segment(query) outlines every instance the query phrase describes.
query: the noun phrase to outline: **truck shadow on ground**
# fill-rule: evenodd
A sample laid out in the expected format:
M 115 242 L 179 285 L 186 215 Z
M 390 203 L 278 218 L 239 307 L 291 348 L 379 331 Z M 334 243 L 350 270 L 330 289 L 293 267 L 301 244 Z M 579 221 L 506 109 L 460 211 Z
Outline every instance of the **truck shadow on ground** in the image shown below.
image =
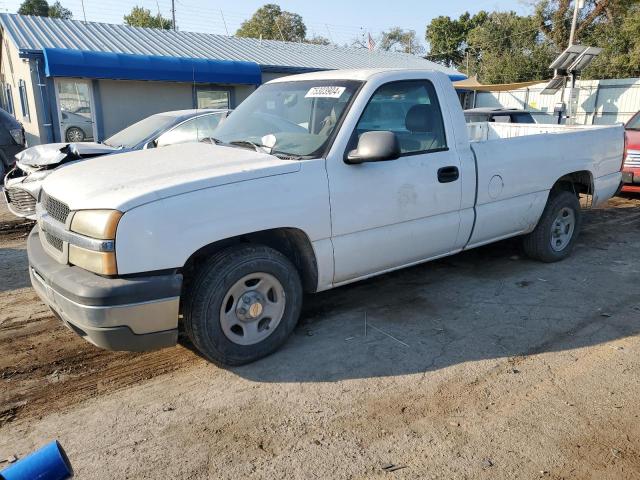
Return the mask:
M 280 351 L 256 363 L 232 369 L 239 376 L 261 382 L 321 382 L 412 374 L 478 360 L 504 358 L 580 348 L 634 335 L 640 331 L 639 271 L 634 260 L 640 240 L 636 233 L 640 224 L 640 207 L 588 212 L 583 231 L 572 257 L 560 263 L 544 264 L 523 257 L 518 239 L 506 241 L 334 290 L 307 297 L 300 322 L 293 336 Z

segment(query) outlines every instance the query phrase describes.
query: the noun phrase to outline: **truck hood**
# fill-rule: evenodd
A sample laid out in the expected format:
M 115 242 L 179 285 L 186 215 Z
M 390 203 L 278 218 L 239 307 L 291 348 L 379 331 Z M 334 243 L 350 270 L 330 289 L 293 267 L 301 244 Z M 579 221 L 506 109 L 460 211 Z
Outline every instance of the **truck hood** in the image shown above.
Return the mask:
M 115 152 L 118 148 L 108 146 L 103 144 L 92 142 L 81 142 L 76 144 L 64 143 L 53 143 L 35 146 L 26 149 L 16 155 L 17 165 L 27 171 L 31 170 L 27 167 L 39 167 L 59 164 L 68 157 L 70 153 L 74 150 L 81 156 L 93 156 L 106 154 Z
M 67 204 L 71 210 L 84 209 L 117 209 L 124 212 L 142 204 L 200 189 L 276 175 L 297 172 L 300 168 L 299 161 L 283 160 L 274 156 L 245 149 L 200 143 L 192 143 L 111 155 L 107 159 L 98 157 L 66 166 L 55 171 L 44 181 L 43 188 L 48 194 Z

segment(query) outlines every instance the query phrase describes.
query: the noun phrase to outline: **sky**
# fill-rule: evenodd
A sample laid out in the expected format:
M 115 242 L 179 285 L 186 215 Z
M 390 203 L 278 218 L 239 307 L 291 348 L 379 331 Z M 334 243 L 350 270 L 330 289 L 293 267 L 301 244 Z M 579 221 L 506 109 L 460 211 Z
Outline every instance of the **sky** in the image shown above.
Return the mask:
M 393 2 L 386 0 L 316 0 L 312 1 L 244 0 L 175 0 L 176 22 L 180 30 L 233 35 L 244 19 L 249 18 L 253 12 L 265 3 L 277 3 L 284 9 L 301 15 L 307 26 L 308 36 L 319 35 L 326 37 L 338 44 L 349 43 L 351 39 L 371 33 L 374 37 L 384 30 L 394 26 L 415 30 L 419 39 L 423 40 L 425 27 L 432 18 L 442 15 L 456 17 L 467 10 L 473 13 L 479 10 L 514 10 L 519 13 L 530 12 L 529 0 L 482 0 L 474 1 L 452 0 L 397 0 Z M 60 0 L 63 6 L 72 10 L 75 19 L 83 19 L 86 14 L 86 20 L 111 23 L 121 23 L 123 17 L 136 4 L 155 12 L 160 11 L 163 16 L 170 17 L 171 0 Z M 15 13 L 20 5 L 21 0 L 0 0 L 0 11 Z M 50 5 L 55 0 L 49 0 Z M 84 14 L 82 6 L 84 1 Z

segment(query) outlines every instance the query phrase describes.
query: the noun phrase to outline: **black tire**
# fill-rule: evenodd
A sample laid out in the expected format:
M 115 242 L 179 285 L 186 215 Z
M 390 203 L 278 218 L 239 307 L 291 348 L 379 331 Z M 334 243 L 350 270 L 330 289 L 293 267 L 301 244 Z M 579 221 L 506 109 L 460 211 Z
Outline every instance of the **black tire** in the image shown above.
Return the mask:
M 185 332 L 199 352 L 211 361 L 227 365 L 240 365 L 252 362 L 273 353 L 284 343 L 297 324 L 301 310 L 303 294 L 300 278 L 297 270 L 290 260 L 279 252 L 266 246 L 245 244 L 227 248 L 211 256 L 198 270 L 185 295 L 183 313 Z M 280 283 L 284 292 L 284 311 L 278 324 L 266 338 L 252 345 L 241 345 L 229 339 L 222 328 L 221 313 L 222 303 L 230 289 L 246 276 L 257 272 L 263 272 L 276 278 Z
M 71 127 L 65 132 L 65 137 L 67 142 L 80 142 L 84 141 L 86 137 L 85 132 L 81 129 L 77 127 Z
M 581 225 L 581 211 L 579 202 L 575 194 L 567 191 L 552 191 L 550 195 L 542 215 L 535 229 L 530 233 L 523 237 L 523 248 L 526 255 L 533 259 L 549 263 L 562 260 L 570 255 L 573 249 L 579 234 Z M 561 212 L 567 213 L 566 209 L 570 210 L 574 216 L 574 222 L 573 231 L 567 243 L 556 245 L 556 250 L 552 246 L 552 232 L 554 228 L 554 223 Z

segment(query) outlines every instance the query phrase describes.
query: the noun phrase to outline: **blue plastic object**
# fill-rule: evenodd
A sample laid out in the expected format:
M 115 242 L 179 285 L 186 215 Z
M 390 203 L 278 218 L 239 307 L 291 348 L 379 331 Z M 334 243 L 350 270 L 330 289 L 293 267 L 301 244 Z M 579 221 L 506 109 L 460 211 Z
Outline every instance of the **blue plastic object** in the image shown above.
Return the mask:
M 59 442 L 55 440 L 32 453 L 0 472 L 0 478 L 7 480 L 64 480 L 73 476 L 73 470 L 68 458 Z
M 215 83 L 261 85 L 262 73 L 259 65 L 253 62 L 196 58 L 145 55 L 49 48 L 43 49 L 45 64 L 45 74 L 49 77 L 82 77 L 95 79 L 142 80 L 199 83 Z

